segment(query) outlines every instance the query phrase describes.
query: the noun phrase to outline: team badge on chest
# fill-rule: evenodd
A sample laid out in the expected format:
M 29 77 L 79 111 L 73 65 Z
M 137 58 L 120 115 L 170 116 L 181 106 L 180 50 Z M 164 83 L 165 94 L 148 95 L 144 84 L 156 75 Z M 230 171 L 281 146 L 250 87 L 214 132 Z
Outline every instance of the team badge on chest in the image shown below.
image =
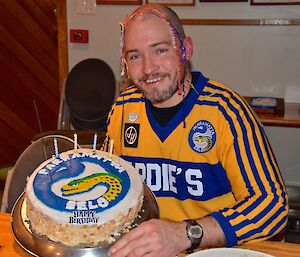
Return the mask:
M 199 153 L 204 153 L 209 151 L 214 145 L 216 141 L 216 133 L 215 129 L 211 123 L 205 120 L 201 120 L 197 122 L 196 122 L 192 128 L 189 134 L 189 144 L 191 148 L 195 151 Z
M 131 122 L 135 122 L 138 118 L 139 120 L 139 115 L 135 112 L 131 112 L 128 116 L 128 120 Z
M 140 124 L 125 123 L 124 130 L 124 143 L 125 147 L 137 148 L 138 146 L 139 134 L 139 130 Z

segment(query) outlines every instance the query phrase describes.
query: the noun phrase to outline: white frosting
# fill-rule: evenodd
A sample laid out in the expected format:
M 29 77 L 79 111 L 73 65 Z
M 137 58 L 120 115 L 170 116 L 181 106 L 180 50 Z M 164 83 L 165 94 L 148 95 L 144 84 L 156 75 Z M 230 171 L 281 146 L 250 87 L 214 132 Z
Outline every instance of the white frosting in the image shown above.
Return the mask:
M 33 173 L 27 182 L 26 191 L 27 198 L 35 209 L 43 214 L 48 216 L 53 220 L 62 224 L 70 224 L 70 218 L 74 219 L 74 213 L 83 213 L 86 211 L 79 208 L 87 209 L 86 218 L 91 218 L 88 224 L 93 225 L 98 224 L 100 225 L 116 218 L 120 213 L 127 214 L 130 208 L 136 208 L 143 196 L 143 185 L 141 177 L 134 168 L 133 166 L 121 158 L 114 155 L 110 157 L 108 153 L 100 151 L 95 151 L 88 149 L 77 149 L 61 153 L 58 158 L 53 157 L 40 165 Z M 110 170 L 106 170 L 97 163 L 98 162 L 108 162 L 115 166 L 120 174 L 124 172 L 128 175 L 130 183 L 128 191 L 121 200 L 116 200 L 115 205 L 101 211 L 97 211 L 98 206 L 92 205 L 91 198 L 95 203 L 95 199 L 101 198 L 108 189 L 103 185 L 98 185 L 94 187 L 89 191 L 78 194 L 70 195 L 63 195 L 61 190 L 62 186 L 74 180 L 85 178 L 96 173 L 106 173 L 110 174 Z M 36 187 L 34 190 L 34 181 L 37 176 L 40 178 L 45 175 L 45 185 L 51 185 L 51 187 L 46 186 L 42 191 L 41 195 L 46 195 L 52 200 L 57 198 L 59 203 L 61 199 L 66 200 L 70 200 L 74 203 L 83 202 L 80 204 L 76 204 L 74 211 L 67 211 L 49 207 L 48 201 L 41 201 L 37 194 Z M 60 172 L 66 174 L 65 160 L 75 159 L 80 160 L 81 157 L 76 157 L 84 154 L 85 161 L 80 162 L 85 167 L 82 173 L 72 176 L 70 171 L 73 167 L 69 168 L 68 173 L 70 177 L 53 180 L 46 170 L 53 169 L 56 175 Z M 50 191 L 54 194 L 53 199 L 48 195 Z M 82 225 L 75 222 L 71 225 Z M 98 161 L 94 162 L 96 156 Z M 51 179 L 49 183 L 49 178 Z M 89 212 L 93 214 L 88 214 Z

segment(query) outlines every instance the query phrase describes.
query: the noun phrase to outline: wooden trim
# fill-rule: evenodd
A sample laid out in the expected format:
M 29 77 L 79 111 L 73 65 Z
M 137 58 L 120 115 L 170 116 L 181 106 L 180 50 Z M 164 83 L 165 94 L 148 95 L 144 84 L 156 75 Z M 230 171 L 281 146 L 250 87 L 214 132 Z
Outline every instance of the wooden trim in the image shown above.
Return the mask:
M 300 25 L 300 19 L 181 19 L 182 24 L 185 25 L 239 25 L 254 26 L 258 26 L 262 25 L 266 26 L 287 26 Z
M 248 0 L 201 0 L 201 2 L 210 3 L 214 3 L 219 2 L 217 3 L 222 2 L 248 2 Z
M 144 2 L 141 0 L 97 0 L 97 4 L 108 5 L 140 5 Z
M 270 0 L 269 1 L 267 0 L 263 2 L 264 1 L 250 0 L 250 5 L 258 5 L 263 6 L 261 5 L 269 6 L 273 5 L 275 6 L 282 5 L 280 6 L 285 5 L 299 5 L 300 3 L 300 1 L 293 0 L 287 1 L 274 0 L 270 1 Z
M 66 4 L 66 0 L 62 0 L 60 1 L 56 1 L 57 5 L 56 7 L 58 34 L 58 52 L 59 74 L 59 86 L 60 92 L 62 91 L 63 87 L 64 81 L 68 74 L 68 54 L 67 33 L 67 25 Z
M 146 0 L 146 4 L 151 3 L 156 3 L 167 6 L 195 6 L 195 0 Z M 244 0 L 246 1 L 248 0 Z

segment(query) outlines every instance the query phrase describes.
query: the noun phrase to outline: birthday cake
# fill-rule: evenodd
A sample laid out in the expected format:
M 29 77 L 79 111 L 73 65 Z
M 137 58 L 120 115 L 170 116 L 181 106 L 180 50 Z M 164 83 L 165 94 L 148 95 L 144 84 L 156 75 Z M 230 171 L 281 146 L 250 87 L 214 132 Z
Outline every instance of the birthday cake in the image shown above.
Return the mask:
M 103 242 L 110 242 L 114 241 L 114 235 L 121 233 L 129 227 L 136 217 L 142 205 L 143 199 L 143 184 L 140 176 L 130 164 L 119 157 L 98 150 L 94 151 L 89 149 L 78 149 L 68 151 L 55 156 L 41 164 L 33 173 L 29 178 L 26 187 L 26 212 L 31 228 L 36 234 L 46 236 L 51 240 L 62 243 L 69 246 L 82 245 L 94 245 Z

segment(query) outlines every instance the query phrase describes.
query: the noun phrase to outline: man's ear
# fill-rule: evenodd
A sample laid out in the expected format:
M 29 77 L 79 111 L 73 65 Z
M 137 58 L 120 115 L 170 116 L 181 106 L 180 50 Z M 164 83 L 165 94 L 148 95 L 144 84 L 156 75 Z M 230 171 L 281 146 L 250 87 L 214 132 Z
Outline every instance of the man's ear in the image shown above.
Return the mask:
M 186 58 L 187 60 L 191 60 L 193 53 L 193 43 L 191 37 L 187 37 L 184 39 L 184 43 L 186 54 Z

